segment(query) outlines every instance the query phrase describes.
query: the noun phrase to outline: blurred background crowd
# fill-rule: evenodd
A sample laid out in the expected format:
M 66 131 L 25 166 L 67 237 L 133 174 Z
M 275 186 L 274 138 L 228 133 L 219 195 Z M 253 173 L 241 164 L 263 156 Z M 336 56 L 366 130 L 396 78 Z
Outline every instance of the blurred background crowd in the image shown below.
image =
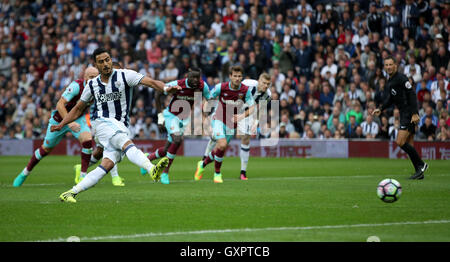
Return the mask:
M 66 86 L 72 81 L 82 77 L 83 69 L 92 63 L 91 55 L 98 46 L 109 49 L 113 59 L 124 66 L 165 82 L 182 78 L 190 67 L 202 68 L 204 80 L 210 85 L 228 80 L 229 66 L 239 64 L 245 69 L 245 77 L 256 79 L 264 71 L 272 76 L 272 99 L 280 102 L 279 123 L 271 129 L 282 138 L 320 139 L 374 139 L 395 140 L 399 127 L 399 111 L 393 107 L 388 109 L 379 117 L 371 117 L 371 112 L 387 98 L 386 76 L 383 70 L 383 58 L 389 55 L 395 56 L 399 65 L 398 70 L 414 81 L 421 119 L 415 139 L 439 141 L 450 140 L 449 117 L 450 86 L 449 79 L 450 26 L 449 22 L 450 2 L 442 0 L 311 1 L 303 0 L 193 0 L 171 1 L 157 0 L 123 1 L 89 0 L 79 1 L 57 0 L 18 1 L 0 0 L 0 138 L 44 138 L 50 115 Z M 130 127 L 134 139 L 164 139 L 165 133 L 156 126 L 159 103 L 164 107 L 170 97 L 156 96 L 152 89 L 135 88 Z

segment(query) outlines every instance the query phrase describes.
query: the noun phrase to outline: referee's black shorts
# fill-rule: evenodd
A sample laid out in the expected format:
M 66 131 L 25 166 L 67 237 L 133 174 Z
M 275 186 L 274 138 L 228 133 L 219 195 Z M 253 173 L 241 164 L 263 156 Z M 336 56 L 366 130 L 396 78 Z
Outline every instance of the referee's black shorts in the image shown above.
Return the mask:
M 408 112 L 409 113 L 400 113 L 400 130 L 407 130 L 409 133 L 414 134 L 415 134 L 415 124 L 413 123 L 411 123 L 412 114 Z

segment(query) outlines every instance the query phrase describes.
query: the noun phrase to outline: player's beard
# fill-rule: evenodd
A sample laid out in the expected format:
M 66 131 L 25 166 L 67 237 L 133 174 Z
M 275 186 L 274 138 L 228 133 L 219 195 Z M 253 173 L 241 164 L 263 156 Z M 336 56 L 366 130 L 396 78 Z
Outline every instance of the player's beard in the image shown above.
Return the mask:
M 112 73 L 112 68 L 110 67 L 104 67 L 103 70 L 103 75 L 107 76 L 109 77 Z

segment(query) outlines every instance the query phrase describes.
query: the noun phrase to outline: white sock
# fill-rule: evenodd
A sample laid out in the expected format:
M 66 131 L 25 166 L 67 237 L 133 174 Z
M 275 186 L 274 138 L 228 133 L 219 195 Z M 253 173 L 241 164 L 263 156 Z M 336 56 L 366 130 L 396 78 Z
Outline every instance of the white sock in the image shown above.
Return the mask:
M 89 163 L 89 167 L 95 164 L 100 160 L 98 159 L 97 159 L 93 156 L 95 155 L 91 155 L 91 158 Z
M 124 151 L 127 157 L 131 162 L 140 167 L 146 169 L 149 173 L 153 165 L 149 159 L 145 156 L 145 154 L 134 145 L 130 145 Z
M 113 165 L 115 166 L 110 170 L 111 177 L 115 177 L 119 176 L 118 172 L 117 165 Z
M 242 171 L 246 171 L 248 163 L 250 152 L 250 145 L 247 145 L 241 144 L 240 154 L 241 164 L 241 169 Z
M 85 178 L 79 183 L 72 188 L 73 192 L 77 194 L 88 189 L 93 186 L 97 184 L 100 179 L 107 173 L 106 168 L 105 170 L 103 166 L 99 165 L 99 166 L 87 174 Z
M 211 138 L 210 139 L 208 142 L 205 152 L 204 156 L 209 156 L 209 155 L 215 147 L 217 143 L 217 141 Z
M 26 176 L 31 172 L 27 170 L 27 167 L 25 167 L 22 173 L 22 174 Z

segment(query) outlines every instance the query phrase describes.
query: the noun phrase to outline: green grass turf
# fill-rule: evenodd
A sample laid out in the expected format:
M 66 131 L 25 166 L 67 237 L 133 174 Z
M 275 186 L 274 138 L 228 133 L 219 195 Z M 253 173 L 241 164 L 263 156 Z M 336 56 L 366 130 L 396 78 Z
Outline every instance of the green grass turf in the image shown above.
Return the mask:
M 12 188 L 12 182 L 28 161 L 30 157 L 2 157 L 0 159 L 0 241 L 64 241 L 70 236 L 78 236 L 83 241 L 209 241 L 253 241 L 257 242 L 298 241 L 366 241 L 369 236 L 378 236 L 382 242 L 443 241 L 450 241 L 450 161 L 439 160 L 427 161 L 430 166 L 423 181 L 411 181 L 407 179 L 413 171 L 409 160 L 367 159 L 316 159 L 280 158 L 250 158 L 248 170 L 249 181 L 239 181 L 240 159 L 225 157 L 222 169 L 224 184 L 214 184 L 212 180 L 213 164 L 209 165 L 202 180 L 195 183 L 193 176 L 198 158 L 178 157 L 172 166 L 170 186 L 151 182 L 149 178 L 141 176 L 137 167 L 127 160 L 119 164 L 119 173 L 125 179 L 126 187 L 113 187 L 109 173 L 99 184 L 77 196 L 78 203 L 60 203 L 58 196 L 73 186 L 73 165 L 79 161 L 79 157 L 57 156 L 48 156 L 37 166 L 21 188 Z M 383 178 L 395 178 L 402 184 L 403 193 L 399 201 L 388 205 L 377 198 L 376 186 Z

